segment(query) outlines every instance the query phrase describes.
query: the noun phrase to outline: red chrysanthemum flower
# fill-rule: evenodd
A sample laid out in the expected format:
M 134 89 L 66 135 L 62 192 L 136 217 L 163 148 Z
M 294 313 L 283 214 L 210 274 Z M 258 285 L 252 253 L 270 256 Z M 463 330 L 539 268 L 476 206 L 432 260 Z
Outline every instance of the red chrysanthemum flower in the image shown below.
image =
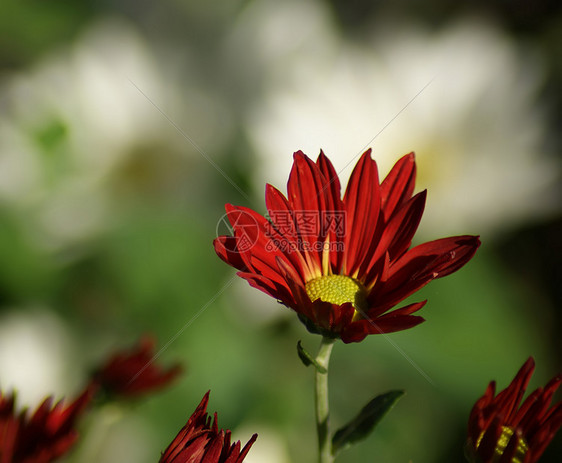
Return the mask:
M 231 445 L 231 432 L 218 429 L 216 412 L 213 421 L 206 411 L 209 398 L 209 392 L 207 392 L 191 417 L 162 455 L 159 463 L 242 463 L 257 437 L 257 433 L 253 435 L 242 450 L 240 440 Z
M 521 368 L 509 386 L 496 396 L 494 380 L 490 383 L 485 393 L 476 403 L 471 412 L 468 425 L 468 436 L 466 453 L 470 461 L 481 463 L 536 463 L 562 424 L 562 401 L 550 407 L 552 397 L 562 381 L 560 376 L 554 377 L 544 388 L 539 388 L 530 394 L 524 402 L 520 404 L 535 367 L 534 359 L 530 357 Z
M 68 452 L 78 437 L 78 433 L 75 428 L 77 420 L 90 402 L 92 397 L 92 390 L 87 388 L 72 404 L 65 406 L 61 400 L 53 406 L 53 397 L 48 397 L 30 417 L 25 410 L 18 415 L 15 414 L 13 394 L 4 397 L 0 391 L 0 463 L 48 463 Z
M 91 383 L 93 387 L 99 387 L 109 398 L 122 397 L 136 397 L 164 387 L 174 380 L 182 370 L 180 365 L 176 364 L 167 369 L 156 363 L 155 346 L 155 339 L 150 336 L 144 336 L 134 348 L 128 351 L 120 351 L 113 354 L 101 368 L 97 369 L 93 375 Z
M 362 156 L 352 173 L 342 201 L 340 194 L 340 182 L 332 164 L 322 151 L 315 163 L 300 151 L 294 153 L 294 163 L 288 182 L 288 198 L 271 185 L 266 185 L 266 202 L 269 220 L 249 208 L 226 205 L 226 212 L 233 229 L 233 236 L 220 236 L 214 242 L 216 253 L 227 263 L 241 271 L 237 274 L 252 285 L 296 311 L 310 331 L 334 338 L 339 336 L 345 343 L 361 341 L 369 334 L 393 332 L 410 328 L 422 322 L 423 318 L 411 314 L 422 308 L 426 301 L 416 303 L 391 311 L 394 306 L 435 278 L 440 278 L 456 271 L 471 259 L 480 243 L 477 236 L 457 236 L 429 242 L 410 249 L 411 242 L 424 210 L 426 190 L 414 195 L 415 169 L 414 153 L 410 153 L 398 161 L 383 182 L 379 183 L 377 167 L 368 150 Z

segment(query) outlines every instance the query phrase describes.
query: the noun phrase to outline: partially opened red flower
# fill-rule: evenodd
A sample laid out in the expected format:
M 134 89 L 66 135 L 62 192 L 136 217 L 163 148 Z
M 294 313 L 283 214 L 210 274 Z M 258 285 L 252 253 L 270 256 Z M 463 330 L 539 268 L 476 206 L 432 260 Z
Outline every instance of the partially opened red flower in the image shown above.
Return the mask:
M 412 314 L 422 308 L 426 301 L 414 303 L 391 311 L 397 304 L 432 280 L 455 272 L 472 258 L 480 243 L 477 236 L 457 236 L 429 242 L 410 249 L 412 239 L 424 210 L 426 191 L 413 195 L 416 169 L 413 152 L 402 157 L 383 181 L 379 183 L 377 166 L 367 150 L 352 172 L 343 200 L 340 195 L 340 181 L 330 161 L 322 152 L 315 163 L 300 151 L 294 153 L 294 162 L 287 186 L 288 198 L 271 185 L 266 185 L 266 202 L 269 220 L 249 208 L 226 205 L 226 212 L 233 230 L 233 236 L 219 236 L 214 243 L 216 252 L 225 262 L 239 270 L 238 274 L 252 285 L 296 311 L 309 330 L 330 337 L 340 337 L 345 343 L 361 341 L 369 334 L 393 332 L 410 328 L 422 322 L 423 318 Z
M 231 431 L 218 430 L 217 416 L 215 412 L 213 421 L 206 411 L 209 398 L 209 392 L 207 392 L 191 417 L 162 455 L 159 463 L 241 463 L 244 459 L 257 438 L 257 434 L 253 435 L 242 450 L 240 440 L 231 445 Z
M 136 347 L 129 350 L 119 351 L 115 353 L 94 373 L 91 384 L 99 388 L 110 397 L 134 397 L 148 393 L 166 386 L 175 379 L 181 373 L 182 369 L 180 365 L 176 364 L 165 370 L 157 361 L 157 356 L 155 352 L 155 339 L 150 336 L 143 336 Z
M 61 400 L 53 406 L 53 397 L 48 397 L 30 417 L 25 409 L 20 415 L 15 415 L 13 394 L 4 397 L 0 391 L 0 463 L 48 463 L 68 452 L 78 437 L 76 429 L 76 422 L 92 399 L 92 390 L 88 388 L 76 400 L 65 406 Z
M 467 457 L 473 462 L 484 463 L 536 463 L 562 424 L 562 401 L 550 407 L 552 397 L 562 381 L 562 376 L 554 377 L 544 388 L 538 388 L 527 397 L 523 403 L 521 402 L 535 367 L 532 356 L 525 363 L 507 388 L 495 396 L 495 381 L 490 383 L 485 393 L 476 403 L 471 412 L 468 425 Z

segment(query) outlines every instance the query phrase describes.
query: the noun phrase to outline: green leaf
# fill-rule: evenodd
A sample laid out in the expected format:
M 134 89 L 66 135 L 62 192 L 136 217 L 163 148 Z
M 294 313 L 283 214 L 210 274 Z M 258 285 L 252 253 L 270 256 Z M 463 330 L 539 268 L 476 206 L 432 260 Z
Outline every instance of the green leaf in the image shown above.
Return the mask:
M 322 366 L 303 348 L 300 339 L 297 344 L 297 349 L 298 355 L 301 360 L 306 367 L 312 365 L 321 373 L 327 373 L 326 368 Z
M 384 416 L 404 394 L 404 391 L 398 390 L 394 390 L 378 396 L 373 399 L 365 406 L 361 410 L 355 418 L 335 433 L 332 439 L 332 454 L 335 455 L 342 450 L 367 437 Z

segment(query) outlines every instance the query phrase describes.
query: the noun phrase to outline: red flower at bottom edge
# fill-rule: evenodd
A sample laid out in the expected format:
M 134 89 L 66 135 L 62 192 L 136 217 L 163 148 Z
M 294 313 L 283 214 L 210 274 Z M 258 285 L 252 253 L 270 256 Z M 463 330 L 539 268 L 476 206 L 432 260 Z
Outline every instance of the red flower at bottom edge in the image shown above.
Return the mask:
M 52 406 L 53 398 L 48 396 L 30 417 L 25 410 L 17 417 L 14 412 L 14 395 L 4 396 L 0 391 L 0 463 L 48 463 L 68 452 L 78 437 L 78 433 L 75 428 L 77 420 L 91 401 L 93 393 L 92 389 L 87 388 L 80 396 L 69 405 L 65 406 L 62 400 Z
M 231 445 L 231 432 L 218 429 L 216 412 L 213 421 L 206 412 L 210 390 L 205 395 L 195 411 L 161 457 L 160 463 L 242 463 L 257 437 L 255 433 L 241 451 L 239 441 Z
M 490 383 L 485 393 L 476 403 L 471 412 L 468 425 L 467 457 L 472 461 L 480 463 L 536 463 L 562 424 L 562 401 L 550 407 L 552 397 L 562 381 L 561 375 L 555 376 L 544 388 L 539 388 L 532 392 L 520 406 L 520 403 L 535 367 L 534 359 L 530 357 L 524 364 L 508 387 L 495 396 L 495 381 Z

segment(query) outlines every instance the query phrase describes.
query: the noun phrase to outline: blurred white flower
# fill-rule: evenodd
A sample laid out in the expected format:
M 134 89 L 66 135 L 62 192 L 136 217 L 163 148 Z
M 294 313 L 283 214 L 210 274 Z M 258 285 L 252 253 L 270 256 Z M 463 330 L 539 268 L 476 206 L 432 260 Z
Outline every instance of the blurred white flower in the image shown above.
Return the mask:
M 302 2 L 295 0 L 280 2 L 273 0 L 258 0 L 250 3 L 238 16 L 227 38 L 226 45 L 226 57 L 232 60 L 232 75 L 248 82 L 254 92 L 257 75 L 259 81 L 265 74 L 266 84 L 277 83 L 281 85 L 287 80 L 286 68 L 306 56 L 323 57 L 329 58 L 340 44 L 339 39 L 333 32 L 334 28 L 329 10 L 324 3 L 316 1 Z
M 171 191 L 183 181 L 193 162 L 202 158 L 158 109 L 159 108 L 207 150 L 213 150 L 225 142 L 230 126 L 228 114 L 210 91 L 198 87 L 193 78 L 180 78 L 176 63 L 169 56 L 156 58 L 156 53 L 127 22 L 105 20 L 88 30 L 74 43 L 48 56 L 32 70 L 10 76 L 0 87 L 0 203 L 18 213 L 44 245 L 56 249 L 91 238 L 111 225 L 111 220 L 118 212 L 123 193 L 134 199 L 138 189 Z
M 38 310 L 5 312 L 0 318 L 0 389 L 5 392 L 16 390 L 18 407 L 28 406 L 32 408 L 48 396 L 55 395 L 56 400 L 72 391 L 72 387 L 77 385 L 73 364 L 70 353 L 74 351 L 71 338 L 68 333 L 67 328 L 59 318 L 49 311 Z
M 244 463 L 260 463 L 264 462 L 273 463 L 288 463 L 291 461 L 287 450 L 287 445 L 282 435 L 277 431 L 262 423 L 249 422 L 236 429 L 232 440 L 240 440 L 244 444 L 254 432 L 258 432 L 258 438 L 247 455 L 244 459 Z
M 314 159 L 322 148 L 339 171 L 349 174 L 359 155 L 367 147 L 372 147 L 382 177 L 401 155 L 415 150 L 418 164 L 418 189 L 429 188 L 428 203 L 420 229 L 421 234 L 476 233 L 487 234 L 551 211 L 557 205 L 552 186 L 560 170 L 554 160 L 545 155 L 545 115 L 536 99 L 542 76 L 541 62 L 535 55 L 522 53 L 508 37 L 488 23 L 467 19 L 438 32 L 431 32 L 421 27 L 392 23 L 377 26 L 372 42 L 357 44 L 343 42 L 321 7 L 318 16 L 327 19 L 324 27 L 314 26 L 323 36 L 307 37 L 291 55 L 282 54 L 283 66 L 274 65 L 274 77 L 264 71 L 264 95 L 250 111 L 246 121 L 247 132 L 262 162 L 257 183 L 269 182 L 283 189 L 292 163 L 292 153 L 300 148 Z M 247 20 L 236 27 L 246 31 L 255 46 L 269 50 L 271 41 L 282 43 L 279 33 L 283 31 L 290 42 L 294 41 L 293 30 L 288 23 L 279 26 L 274 19 L 254 24 L 248 14 Z M 256 3 L 270 9 L 265 18 L 276 18 L 276 3 L 266 1 Z M 331 52 L 316 53 L 318 42 L 332 45 Z M 299 17 L 300 4 L 292 4 L 293 16 Z M 303 10 L 309 15 L 310 2 Z

